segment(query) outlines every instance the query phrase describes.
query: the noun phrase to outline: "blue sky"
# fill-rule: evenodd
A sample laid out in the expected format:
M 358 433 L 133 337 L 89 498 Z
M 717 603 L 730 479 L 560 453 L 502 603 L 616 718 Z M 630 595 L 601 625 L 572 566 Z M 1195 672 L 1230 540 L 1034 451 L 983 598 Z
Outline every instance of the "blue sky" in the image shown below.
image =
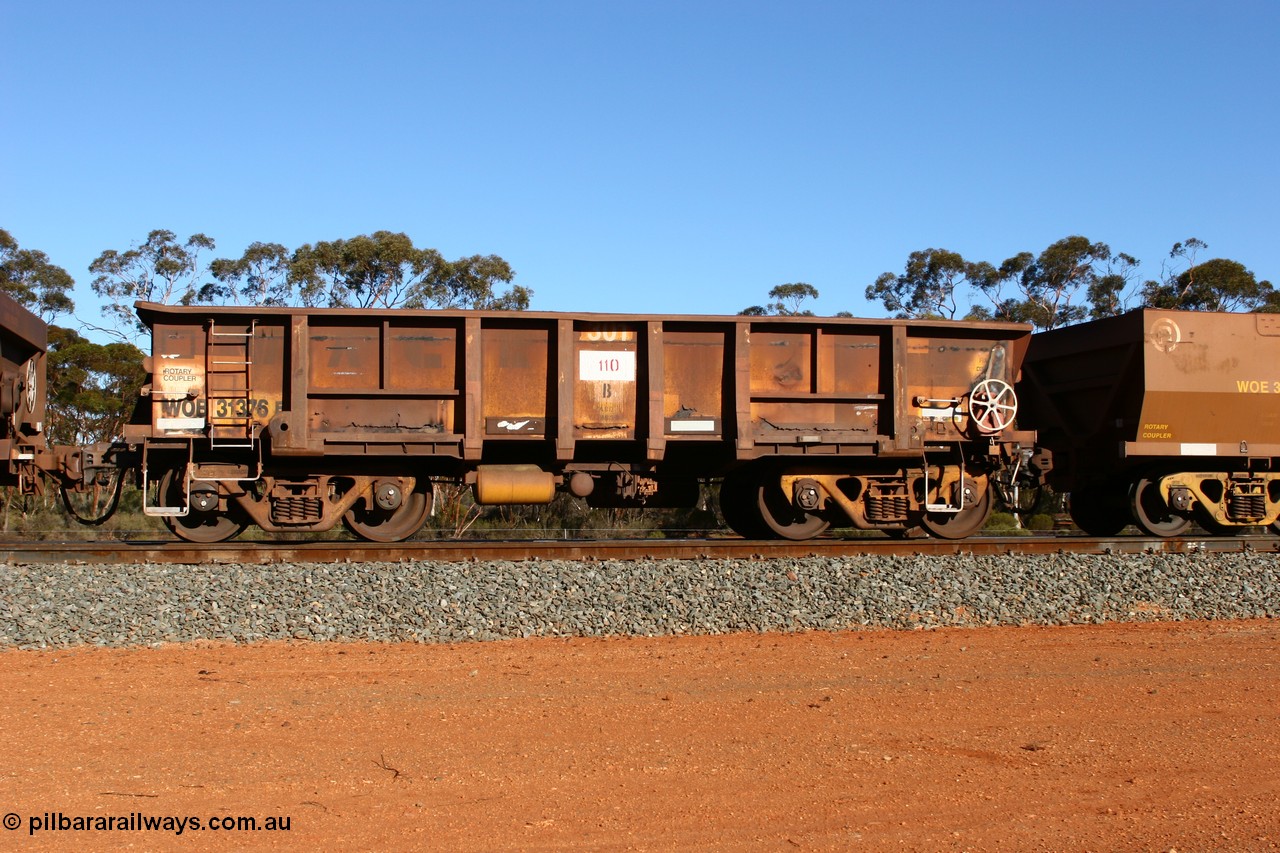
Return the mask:
M 156 228 L 211 236 L 221 257 L 237 257 L 252 240 L 297 245 L 393 229 L 450 257 L 491 252 L 508 259 L 539 310 L 735 314 L 781 283 L 805 281 L 820 289 L 817 313 L 885 314 L 862 294 L 880 272 L 901 270 L 910 251 L 938 246 L 993 263 L 1077 233 L 1138 257 L 1145 276 L 1156 277 L 1172 243 L 1195 235 L 1209 244 L 1207 257 L 1231 257 L 1280 284 L 1276 205 L 1280 192 L 1280 2 L 664 2 L 509 2 L 119 3 L 0 0 L 5 130 L 0 136 L 0 224 L 25 248 L 40 249 L 75 276 L 82 313 L 92 307 L 88 264 L 105 249 L 126 250 Z

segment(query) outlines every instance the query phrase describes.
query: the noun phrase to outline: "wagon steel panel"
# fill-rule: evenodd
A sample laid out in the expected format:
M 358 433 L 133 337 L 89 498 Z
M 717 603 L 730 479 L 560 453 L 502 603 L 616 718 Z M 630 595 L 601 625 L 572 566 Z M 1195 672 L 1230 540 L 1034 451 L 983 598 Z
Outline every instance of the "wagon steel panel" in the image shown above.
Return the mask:
M 638 388 L 646 365 L 641 360 L 641 345 L 645 338 L 644 329 L 634 324 L 598 323 L 575 323 L 573 364 L 574 386 L 572 431 L 575 440 L 632 440 L 638 436 Z
M 723 436 L 728 417 L 725 410 L 726 388 L 726 375 L 732 372 L 732 365 L 726 362 L 732 339 L 725 328 L 693 329 L 665 328 L 662 335 L 663 358 L 662 404 L 663 432 L 668 440 L 679 441 L 718 439 Z
M 506 327 L 489 327 L 482 330 L 483 372 L 481 386 L 484 390 L 482 405 L 485 438 L 542 438 L 549 434 L 549 425 L 554 419 L 548 407 L 555 393 L 550 379 L 548 362 L 553 330 L 545 326 L 540 328 Z
M 929 442 L 968 441 L 964 414 L 955 408 L 940 418 L 938 401 L 958 400 L 984 375 L 1014 381 L 1031 329 L 1011 324 L 823 318 L 652 316 L 501 312 L 173 307 L 139 303 L 139 315 L 152 327 L 156 350 L 174 356 L 155 369 L 155 435 L 198 435 L 210 425 L 197 422 L 203 395 L 231 395 L 233 387 L 207 374 L 210 320 L 223 329 L 251 328 L 255 359 L 243 413 L 281 455 L 371 454 L 471 460 L 511 457 L 524 442 L 544 442 L 546 461 L 560 465 L 600 458 L 640 464 L 660 463 L 679 447 L 715 441 L 728 452 L 680 458 L 711 475 L 728 459 L 748 460 L 775 454 L 921 455 Z M 190 417 L 187 430 L 161 429 L 160 419 L 181 395 L 174 417 Z
M 1090 467 L 1101 468 L 1109 458 L 1120 464 L 1154 458 L 1213 456 L 1242 460 L 1280 455 L 1280 318 L 1264 315 L 1143 309 L 1115 317 L 1035 335 L 1024 368 L 1024 412 L 1040 432 L 1040 442 L 1058 454 L 1073 454 Z

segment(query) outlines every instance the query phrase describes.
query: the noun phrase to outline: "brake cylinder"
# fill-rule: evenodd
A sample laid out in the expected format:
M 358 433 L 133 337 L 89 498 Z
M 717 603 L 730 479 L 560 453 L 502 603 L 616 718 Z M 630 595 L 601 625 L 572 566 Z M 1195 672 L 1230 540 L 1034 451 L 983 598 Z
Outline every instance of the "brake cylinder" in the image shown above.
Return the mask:
M 547 504 L 553 499 L 555 490 L 555 476 L 534 465 L 485 465 L 477 467 L 474 488 L 476 502 L 483 505 L 532 504 Z

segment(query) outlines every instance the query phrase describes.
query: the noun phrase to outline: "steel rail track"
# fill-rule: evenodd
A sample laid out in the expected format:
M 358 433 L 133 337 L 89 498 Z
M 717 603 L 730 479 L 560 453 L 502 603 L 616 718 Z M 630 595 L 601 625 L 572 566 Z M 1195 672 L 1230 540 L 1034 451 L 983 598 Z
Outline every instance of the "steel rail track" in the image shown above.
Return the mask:
M 442 540 L 385 544 L 343 541 L 244 541 L 202 545 L 173 541 L 44 542 L 0 542 L 0 562 L 11 564 L 41 564 L 61 562 L 120 564 L 152 563 L 165 564 L 241 564 L 423 561 L 427 562 L 560 560 L 755 559 L 873 555 L 1027 555 L 1061 553 L 1220 553 L 1257 552 L 1280 553 L 1280 537 L 1272 535 L 1224 537 L 1182 537 L 1166 539 L 1132 536 L 1101 538 L 1066 535 L 1060 536 L 980 537 L 956 541 L 932 539 L 897 540 L 884 538 L 811 540 L 802 542 L 733 539 L 503 540 Z

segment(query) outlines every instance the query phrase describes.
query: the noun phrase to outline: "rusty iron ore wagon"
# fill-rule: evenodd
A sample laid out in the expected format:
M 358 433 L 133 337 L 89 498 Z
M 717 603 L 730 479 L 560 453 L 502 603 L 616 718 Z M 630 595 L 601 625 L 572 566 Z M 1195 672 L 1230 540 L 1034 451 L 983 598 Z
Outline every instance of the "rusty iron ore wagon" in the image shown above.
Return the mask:
M 1268 526 L 1280 532 L 1280 315 L 1238 314 L 1146 309 L 1034 335 L 1018 389 L 1023 399 L 1022 422 L 1037 429 L 1039 445 L 1053 454 L 1049 484 L 1071 494 L 1070 512 L 1077 525 L 1093 535 L 1113 535 L 1132 522 L 1151 535 L 1173 536 L 1184 532 L 1193 520 L 1212 533 L 1227 534 L 1252 526 Z
M 993 505 L 992 474 L 1024 459 L 1034 435 L 1013 429 L 1018 402 L 1013 387 L 1030 338 L 1030 327 L 1000 323 L 816 318 L 599 315 L 513 312 L 173 307 L 139 302 L 137 312 L 153 333 L 144 400 L 121 442 L 94 454 L 95 465 L 131 465 L 144 489 L 146 513 L 161 516 L 177 535 L 196 542 L 222 541 L 252 523 L 268 531 L 325 531 L 342 522 L 358 536 L 375 541 L 406 540 L 423 525 L 432 509 L 434 482 L 471 483 L 478 504 L 547 503 L 562 489 L 596 506 L 692 506 L 702 483 L 718 482 L 724 516 L 743 536 L 805 539 L 838 525 L 902 533 L 917 527 L 939 537 L 959 538 L 980 530 Z

